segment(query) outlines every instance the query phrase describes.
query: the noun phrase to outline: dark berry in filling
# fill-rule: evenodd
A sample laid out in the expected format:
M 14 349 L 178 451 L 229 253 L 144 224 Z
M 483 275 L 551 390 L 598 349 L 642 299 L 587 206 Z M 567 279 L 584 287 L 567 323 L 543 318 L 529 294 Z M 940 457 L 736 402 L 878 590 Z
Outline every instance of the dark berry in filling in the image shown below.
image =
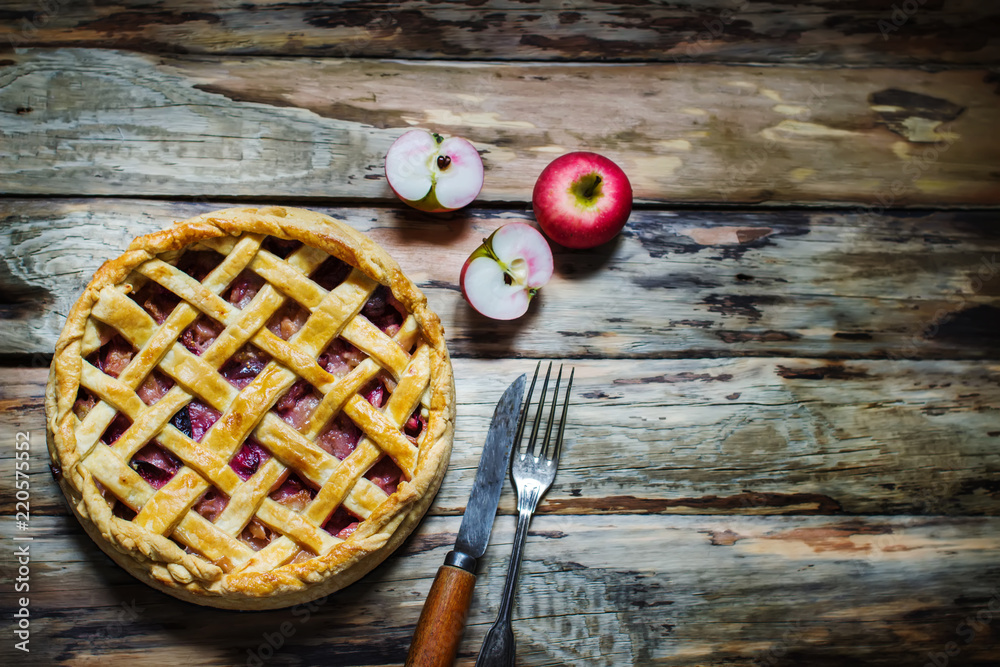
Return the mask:
M 325 290 L 332 290 L 342 283 L 349 274 L 351 269 L 349 265 L 331 256 L 326 259 L 312 274 L 310 278 Z
M 267 354 L 252 345 L 247 345 L 235 353 L 220 370 L 223 377 L 231 384 L 241 390 L 251 383 L 254 378 L 264 369 L 270 358 Z
M 418 407 L 417 409 L 410 417 L 404 425 L 404 434 L 415 439 L 419 437 L 426 425 L 426 420 L 420 413 L 420 408 Z
M 110 445 L 117 441 L 132 424 L 131 420 L 127 416 L 122 413 L 118 412 L 112 420 L 100 439 L 107 444 Z
M 403 321 L 405 309 L 393 296 L 388 287 L 380 285 L 372 294 L 362 309 L 361 313 L 378 328 L 391 335 L 398 331 Z
M 283 259 L 287 258 L 290 254 L 296 250 L 302 245 L 299 241 L 282 239 L 272 236 L 268 236 L 262 244 L 262 248 Z
M 187 436 L 199 443 L 209 429 L 222 414 L 194 399 L 175 414 L 170 423 Z
M 116 499 L 112 510 L 113 516 L 129 521 L 133 520 L 137 514 L 137 512 L 126 505 L 121 501 Z
M 232 459 L 229 464 L 230 466 L 242 480 L 246 481 L 256 473 L 263 462 L 270 458 L 270 455 L 255 439 L 251 438 L 244 442 L 240 449 Z
M 202 282 L 214 268 L 220 264 L 224 258 L 221 254 L 210 250 L 186 250 L 177 263 L 177 268 L 196 280 Z

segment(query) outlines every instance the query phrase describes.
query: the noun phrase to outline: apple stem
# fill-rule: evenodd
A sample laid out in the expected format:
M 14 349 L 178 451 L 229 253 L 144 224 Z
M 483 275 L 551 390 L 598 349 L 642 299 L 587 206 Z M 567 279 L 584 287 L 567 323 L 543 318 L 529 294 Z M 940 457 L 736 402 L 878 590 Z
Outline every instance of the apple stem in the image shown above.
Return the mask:
M 588 189 L 584 193 L 584 197 L 588 198 L 592 198 L 596 189 L 600 184 L 602 180 L 599 175 L 595 175 L 594 181 Z

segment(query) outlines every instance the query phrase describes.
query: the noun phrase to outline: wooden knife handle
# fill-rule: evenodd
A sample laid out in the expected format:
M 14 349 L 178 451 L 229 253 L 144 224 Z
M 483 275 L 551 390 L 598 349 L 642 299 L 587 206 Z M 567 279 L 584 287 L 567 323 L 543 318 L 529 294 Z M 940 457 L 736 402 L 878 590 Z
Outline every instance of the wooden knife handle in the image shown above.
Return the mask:
M 476 575 L 464 569 L 445 564 L 440 566 L 418 621 L 406 663 L 406 667 L 449 667 L 453 664 L 465 628 L 467 613 L 471 603 Z

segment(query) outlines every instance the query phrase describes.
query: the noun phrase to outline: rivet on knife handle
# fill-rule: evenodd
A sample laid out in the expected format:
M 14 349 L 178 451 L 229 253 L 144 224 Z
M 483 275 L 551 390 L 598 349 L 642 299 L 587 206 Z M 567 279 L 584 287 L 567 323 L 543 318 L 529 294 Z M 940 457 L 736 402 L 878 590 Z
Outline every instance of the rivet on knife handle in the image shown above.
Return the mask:
M 488 543 L 502 487 L 508 470 L 510 453 L 525 386 L 525 376 L 521 375 L 504 393 L 496 407 L 455 546 L 438 571 L 420 616 L 406 663 L 407 667 L 445 667 L 452 664 L 462 637 L 476 579 L 477 559 L 482 556 Z

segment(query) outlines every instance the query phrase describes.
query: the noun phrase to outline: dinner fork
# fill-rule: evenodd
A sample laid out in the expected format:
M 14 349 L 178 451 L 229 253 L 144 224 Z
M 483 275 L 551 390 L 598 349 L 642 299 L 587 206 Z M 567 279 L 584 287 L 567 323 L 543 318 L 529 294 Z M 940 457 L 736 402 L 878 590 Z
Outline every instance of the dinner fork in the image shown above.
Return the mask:
M 514 451 L 511 466 L 511 473 L 517 494 L 518 520 L 500 608 L 497 619 L 488 632 L 477 660 L 476 667 L 508 667 L 514 665 L 515 645 L 511 622 L 512 607 L 528 526 L 541 498 L 551 486 L 556 474 L 562 443 L 570 392 L 575 369 L 571 369 L 554 444 L 550 445 L 557 407 L 562 370 L 560 365 L 543 440 L 537 456 L 534 455 L 552 367 L 550 362 L 543 384 L 527 449 L 519 452 L 532 396 L 540 368 L 539 361 L 530 385 L 513 444 Z

